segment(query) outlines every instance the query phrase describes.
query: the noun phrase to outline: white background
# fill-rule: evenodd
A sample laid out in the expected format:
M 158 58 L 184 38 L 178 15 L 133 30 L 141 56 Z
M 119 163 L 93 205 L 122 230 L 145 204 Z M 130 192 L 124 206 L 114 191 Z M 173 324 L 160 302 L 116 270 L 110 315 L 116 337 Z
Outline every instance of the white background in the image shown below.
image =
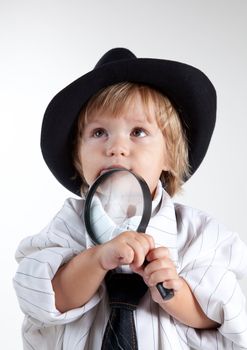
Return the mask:
M 6 350 L 22 349 L 20 331 L 23 316 L 19 309 L 12 285 L 12 278 L 17 267 L 14 257 L 15 250 L 20 240 L 26 236 L 40 231 L 60 208 L 65 198 L 71 195 L 51 175 L 42 158 L 39 145 L 40 129 L 43 113 L 50 99 L 61 89 L 75 79 L 92 69 L 97 61 L 108 49 L 119 46 L 127 47 L 140 57 L 166 58 L 186 62 L 196 66 L 205 72 L 214 83 L 218 94 L 218 116 L 216 128 L 209 150 L 202 166 L 184 187 L 184 194 L 178 200 L 211 213 L 231 229 L 238 231 L 243 240 L 247 243 L 246 221 L 247 213 L 245 199 L 247 195 L 246 175 L 247 121 L 247 0 L 121 0 L 0 0 L 0 108 L 1 126 L 0 130 L 1 174 L 1 236 L 2 246 L 0 258 L 0 289 L 1 331 L 0 348 Z M 246 279 L 241 283 L 247 296 L 247 283 Z

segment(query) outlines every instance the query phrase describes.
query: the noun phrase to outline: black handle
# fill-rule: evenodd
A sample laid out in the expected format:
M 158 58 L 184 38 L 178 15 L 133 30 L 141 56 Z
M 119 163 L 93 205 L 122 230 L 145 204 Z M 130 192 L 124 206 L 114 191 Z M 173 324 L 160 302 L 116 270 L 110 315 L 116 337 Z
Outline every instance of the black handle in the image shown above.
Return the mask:
M 157 284 L 156 287 L 158 290 L 160 294 L 164 301 L 165 300 L 170 300 L 174 295 L 174 290 L 172 289 L 168 289 L 163 286 L 162 282 L 161 282 Z

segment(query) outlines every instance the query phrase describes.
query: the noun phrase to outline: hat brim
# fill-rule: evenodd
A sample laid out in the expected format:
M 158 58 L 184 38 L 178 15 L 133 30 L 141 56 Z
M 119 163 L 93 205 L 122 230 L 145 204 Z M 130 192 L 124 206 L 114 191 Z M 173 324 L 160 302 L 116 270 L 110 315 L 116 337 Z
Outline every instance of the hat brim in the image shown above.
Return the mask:
M 134 59 L 125 59 L 105 64 L 93 70 L 76 80 L 58 93 L 51 101 L 46 110 L 43 121 L 41 135 L 41 147 L 43 156 L 49 168 L 60 183 L 73 193 L 80 195 L 80 189 L 81 183 L 79 179 L 74 179 L 75 171 L 72 159 L 72 141 L 75 124 L 81 109 L 90 98 L 102 89 L 108 86 L 125 81 L 149 85 L 158 90 L 169 98 L 175 106 L 181 119 L 188 140 L 189 152 L 190 176 L 195 172 L 201 163 L 207 151 L 214 128 L 216 117 L 216 93 L 213 85 L 204 73 L 192 66 L 180 62 L 148 58 L 138 58 Z

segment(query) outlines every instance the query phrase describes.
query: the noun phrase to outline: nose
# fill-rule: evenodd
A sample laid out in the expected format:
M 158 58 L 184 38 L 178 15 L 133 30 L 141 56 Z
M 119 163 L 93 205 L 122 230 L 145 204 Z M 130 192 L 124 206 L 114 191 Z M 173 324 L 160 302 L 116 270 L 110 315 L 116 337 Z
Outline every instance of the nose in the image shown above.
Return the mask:
M 123 138 L 119 137 L 116 137 L 116 138 L 109 140 L 109 142 L 107 146 L 106 153 L 107 156 L 120 156 L 125 157 L 129 155 L 129 148 L 128 141 Z

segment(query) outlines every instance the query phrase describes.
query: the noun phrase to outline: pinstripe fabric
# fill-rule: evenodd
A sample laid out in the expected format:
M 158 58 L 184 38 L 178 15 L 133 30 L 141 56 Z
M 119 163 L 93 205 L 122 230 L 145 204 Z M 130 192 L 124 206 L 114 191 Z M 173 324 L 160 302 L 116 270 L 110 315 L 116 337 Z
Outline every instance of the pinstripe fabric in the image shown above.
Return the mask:
M 204 311 L 209 317 L 221 324 L 218 330 L 196 330 L 181 324 L 168 315 L 152 301 L 148 292 L 135 312 L 135 321 L 140 350 L 221 349 L 247 349 L 247 317 L 244 297 L 237 280 L 247 275 L 247 248 L 235 233 L 228 231 L 215 220 L 202 212 L 179 204 L 174 205 L 170 198 L 159 186 L 158 194 L 153 204 L 153 214 L 147 232 L 153 236 L 157 245 L 169 247 L 173 259 L 176 263 L 179 274 L 187 281 Z M 61 210 L 41 233 L 24 239 L 20 244 L 16 253 L 16 258 L 19 263 L 19 267 L 14 278 L 14 285 L 21 308 L 25 315 L 22 329 L 24 349 L 29 350 L 63 350 L 81 349 L 96 350 L 100 348 L 104 330 L 108 319 L 109 311 L 104 283 L 86 305 L 62 314 L 55 308 L 54 294 L 51 283 L 52 278 L 61 265 L 85 249 L 93 245 L 85 230 L 82 219 L 84 200 L 67 199 Z M 128 220 L 125 229 L 131 229 L 135 218 Z

